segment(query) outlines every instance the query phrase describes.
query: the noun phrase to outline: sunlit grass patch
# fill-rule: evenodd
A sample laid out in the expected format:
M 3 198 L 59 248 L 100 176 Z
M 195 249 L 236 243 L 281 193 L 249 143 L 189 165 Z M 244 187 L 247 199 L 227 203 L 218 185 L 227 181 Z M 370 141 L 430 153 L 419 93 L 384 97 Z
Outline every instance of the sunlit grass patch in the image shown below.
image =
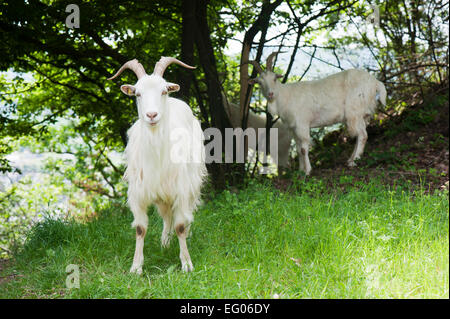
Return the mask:
M 401 187 L 394 190 L 376 180 L 365 185 L 349 186 L 343 191 L 329 191 L 319 180 L 299 181 L 294 190 L 281 193 L 268 183 L 251 183 L 246 189 L 239 191 L 226 191 L 211 196 L 197 212 L 188 243 L 195 270 L 187 274 L 181 272 L 178 245 L 176 235 L 168 249 L 160 248 L 161 220 L 154 212 L 150 212 L 150 222 L 144 250 L 145 259 L 142 277 L 129 274 L 135 243 L 134 232 L 131 228 L 132 215 L 126 207 L 112 207 L 101 212 L 98 217 L 88 222 L 82 223 L 71 220 L 48 220 L 34 227 L 25 245 L 8 268 L 2 271 L 2 276 L 15 272 L 18 276 L 1 284 L 0 297 L 31 298 L 49 297 L 94 298 L 271 298 L 275 295 L 285 298 L 449 298 L 449 257 L 448 223 L 449 213 L 448 192 L 426 193 L 420 190 L 409 190 Z M 80 289 L 67 289 L 65 269 L 68 264 L 80 265 Z

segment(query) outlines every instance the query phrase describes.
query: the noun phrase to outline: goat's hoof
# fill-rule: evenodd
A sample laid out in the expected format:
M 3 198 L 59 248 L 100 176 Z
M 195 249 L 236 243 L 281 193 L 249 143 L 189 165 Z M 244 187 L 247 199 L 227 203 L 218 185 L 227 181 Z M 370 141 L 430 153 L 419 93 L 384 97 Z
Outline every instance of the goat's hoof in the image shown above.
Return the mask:
M 353 161 L 349 162 L 348 163 L 348 167 L 356 167 L 356 163 Z
M 142 266 L 132 265 L 131 270 L 130 268 L 130 273 L 134 273 L 138 275 L 141 275 L 142 273 Z
M 182 263 L 182 271 L 185 273 L 192 272 L 194 269 L 193 265 L 191 261 L 187 261 L 189 262 Z
M 163 248 L 167 248 L 169 246 L 171 239 L 170 235 L 169 234 L 165 234 L 163 233 L 161 237 L 161 245 Z

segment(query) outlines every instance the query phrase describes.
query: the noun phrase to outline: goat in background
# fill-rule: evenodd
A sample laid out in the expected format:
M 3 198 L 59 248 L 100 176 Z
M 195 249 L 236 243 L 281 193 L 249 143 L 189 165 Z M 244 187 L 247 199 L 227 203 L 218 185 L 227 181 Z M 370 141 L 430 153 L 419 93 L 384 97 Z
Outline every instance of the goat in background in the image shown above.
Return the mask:
M 273 115 L 279 115 L 295 136 L 299 158 L 300 169 L 309 175 L 311 168 L 308 154 L 310 143 L 310 129 L 340 123 L 345 123 L 350 135 L 357 138 L 354 150 L 348 161 L 348 166 L 355 166 L 355 160 L 359 159 L 363 152 L 368 137 L 366 127 L 370 118 L 375 111 L 377 103 L 377 97 L 382 104 L 386 105 L 386 90 L 384 84 L 364 70 L 353 69 L 340 72 L 317 81 L 303 81 L 294 83 L 282 84 L 277 79 L 283 76 L 273 73 L 273 66 L 272 62 L 277 52 L 272 52 L 267 59 L 264 71 L 257 61 L 249 61 L 257 70 L 260 76 L 249 81 L 250 84 L 259 83 L 263 94 L 268 99 L 268 110 Z
M 272 127 L 278 129 L 278 163 L 279 171 L 280 173 L 280 168 L 286 169 L 289 165 L 289 160 L 291 141 L 293 137 L 288 127 L 279 119 Z M 225 110 L 234 128 L 241 127 L 240 118 L 240 109 L 239 105 L 231 102 L 227 102 L 227 98 L 224 94 L 222 98 Z M 251 110 L 249 110 L 247 127 L 255 130 L 262 129 L 266 129 L 266 115 L 261 115 L 256 113 Z M 265 143 L 265 139 L 261 139 L 264 143 Z

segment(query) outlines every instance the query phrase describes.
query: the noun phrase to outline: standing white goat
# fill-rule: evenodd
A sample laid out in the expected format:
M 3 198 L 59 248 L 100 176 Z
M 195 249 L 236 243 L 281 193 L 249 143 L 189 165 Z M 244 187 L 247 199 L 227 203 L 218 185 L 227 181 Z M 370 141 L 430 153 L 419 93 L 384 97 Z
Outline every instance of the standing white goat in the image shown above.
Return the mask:
M 355 69 L 343 71 L 320 80 L 314 81 L 307 81 L 285 84 L 280 83 L 277 79 L 283 76 L 273 73 L 272 61 L 277 52 L 272 52 L 267 59 L 265 72 L 256 61 L 250 61 L 261 76 L 250 80 L 250 84 L 260 83 L 263 95 L 267 98 L 269 112 L 274 115 L 278 114 L 293 132 L 295 136 L 299 155 L 300 169 L 309 175 L 311 167 L 308 155 L 310 140 L 310 128 L 322 127 L 338 123 L 346 123 L 350 136 L 358 138 L 353 152 L 348 161 L 348 166 L 356 166 L 355 161 L 362 155 L 367 138 L 366 125 L 376 109 L 377 94 L 381 104 L 386 105 L 386 91 L 383 83 L 376 79 L 366 71 Z
M 190 225 L 193 221 L 193 212 L 199 202 L 201 185 L 207 173 L 204 158 L 203 135 L 200 124 L 193 114 L 189 106 L 181 100 L 169 97 L 168 93 L 178 91 L 180 85 L 167 82 L 163 79 L 163 74 L 167 66 L 174 63 L 190 69 L 194 68 L 172 57 L 161 57 L 160 61 L 156 63 L 153 74 L 148 75 L 141 64 L 135 59 L 124 64 L 110 80 L 114 79 L 126 69 L 132 69 L 138 78 L 136 85 L 121 85 L 122 92 L 130 96 L 136 96 L 139 118 L 128 131 L 128 143 L 125 150 L 127 163 L 125 177 L 128 182 L 128 202 L 134 217 L 132 227 L 136 227 L 136 247 L 132 266 L 130 272 L 141 274 L 144 259 L 143 252 L 144 241 L 148 224 L 147 208 L 150 204 L 155 204 L 164 223 L 161 239 L 162 246 L 167 246 L 170 240 L 171 233 L 175 230 L 179 241 L 181 262 L 183 272 L 192 271 L 193 267 L 186 243 L 186 238 L 189 232 Z M 187 152 L 200 152 L 199 161 L 182 161 L 174 162 L 173 157 L 173 131 L 181 130 L 189 135 L 186 147 Z
M 288 127 L 282 123 L 280 119 L 272 126 L 278 129 L 278 166 L 284 168 L 288 168 L 290 150 L 292 135 Z M 227 98 L 223 95 L 222 99 L 224 104 L 224 107 L 231 122 L 234 128 L 241 127 L 240 118 L 240 108 L 237 104 L 230 102 L 227 103 Z M 256 130 L 259 128 L 266 128 L 266 116 L 257 114 L 250 110 L 249 111 L 247 127 Z M 262 142 L 265 142 L 265 139 L 261 139 Z

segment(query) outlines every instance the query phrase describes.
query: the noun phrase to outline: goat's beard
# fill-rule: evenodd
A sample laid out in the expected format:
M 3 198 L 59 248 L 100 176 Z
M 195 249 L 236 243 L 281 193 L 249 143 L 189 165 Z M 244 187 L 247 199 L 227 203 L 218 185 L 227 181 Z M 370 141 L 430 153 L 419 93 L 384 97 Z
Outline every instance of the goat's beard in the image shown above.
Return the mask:
M 278 115 L 278 111 L 275 103 L 273 103 L 274 101 L 274 99 L 270 100 L 267 101 L 269 101 L 268 105 L 268 109 L 269 113 L 273 116 L 277 116 Z

